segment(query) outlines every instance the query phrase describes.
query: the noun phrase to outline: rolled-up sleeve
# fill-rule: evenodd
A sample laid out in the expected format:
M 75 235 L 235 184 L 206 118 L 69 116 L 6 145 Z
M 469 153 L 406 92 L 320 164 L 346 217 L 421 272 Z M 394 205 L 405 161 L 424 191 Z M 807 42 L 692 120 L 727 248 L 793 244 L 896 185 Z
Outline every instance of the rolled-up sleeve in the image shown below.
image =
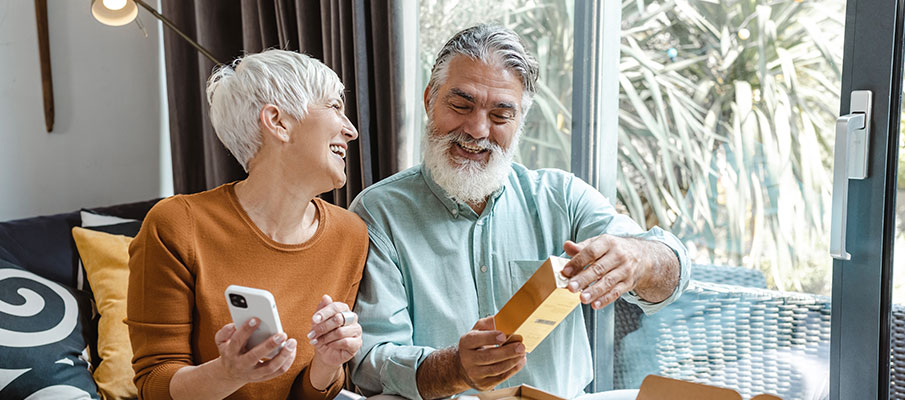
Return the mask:
M 686 249 L 679 239 L 672 234 L 656 226 L 645 232 L 634 220 L 625 215 L 619 214 L 610 202 L 598 191 L 583 181 L 572 176 L 565 184 L 566 203 L 572 225 L 573 241 L 579 242 L 601 234 L 606 234 L 636 238 L 661 242 L 671 249 L 677 257 L 680 267 L 680 279 L 676 288 L 668 298 L 658 303 L 653 303 L 643 300 L 632 291 L 625 294 L 621 297 L 629 302 L 638 305 L 647 315 L 658 311 L 678 299 L 688 285 L 690 278 L 690 266 Z
M 417 388 L 416 372 L 421 363 L 435 349 L 427 346 L 414 346 L 413 341 L 413 326 L 409 311 L 409 304 L 403 276 L 395 252 L 386 237 L 372 225 L 360 206 L 353 205 L 353 211 L 358 212 L 369 225 L 370 249 L 354 311 L 359 314 L 363 344 L 361 349 L 352 360 L 352 381 L 366 396 L 380 393 L 397 395 L 412 399 L 422 399 Z

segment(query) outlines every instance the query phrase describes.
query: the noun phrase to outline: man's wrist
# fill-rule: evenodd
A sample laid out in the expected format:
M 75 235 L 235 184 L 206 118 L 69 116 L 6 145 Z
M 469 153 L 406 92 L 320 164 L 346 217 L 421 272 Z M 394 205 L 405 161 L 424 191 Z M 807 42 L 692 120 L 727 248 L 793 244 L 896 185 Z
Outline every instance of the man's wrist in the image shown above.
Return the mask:
M 475 388 L 475 386 L 468 377 L 467 373 L 459 355 L 458 348 L 454 346 L 450 349 L 452 354 L 451 356 L 457 372 L 457 382 L 461 385 L 466 386 L 470 388 Z
M 416 371 L 416 382 L 418 391 L 422 398 L 427 400 L 455 395 L 471 388 L 465 377 L 465 372 L 458 354 L 458 349 L 454 346 L 445 349 L 437 350 L 428 355 Z
M 645 263 L 643 274 L 643 283 L 638 290 L 643 291 L 648 290 L 655 286 L 655 276 L 661 269 L 661 256 L 660 258 L 659 253 L 666 245 L 658 241 L 645 241 L 647 249 L 642 249 L 642 251 L 649 250 L 655 250 L 648 253 L 657 255 L 648 258 L 649 262 Z
M 648 263 L 644 263 L 644 270 L 638 283 L 633 290 L 641 299 L 653 303 L 659 303 L 669 297 L 678 285 L 678 278 L 673 282 L 672 275 L 678 277 L 681 273 L 681 264 L 674 250 L 665 243 L 657 240 L 649 240 L 637 239 L 646 242 L 646 249 L 641 250 L 651 255 Z M 666 288 L 672 289 L 666 293 Z

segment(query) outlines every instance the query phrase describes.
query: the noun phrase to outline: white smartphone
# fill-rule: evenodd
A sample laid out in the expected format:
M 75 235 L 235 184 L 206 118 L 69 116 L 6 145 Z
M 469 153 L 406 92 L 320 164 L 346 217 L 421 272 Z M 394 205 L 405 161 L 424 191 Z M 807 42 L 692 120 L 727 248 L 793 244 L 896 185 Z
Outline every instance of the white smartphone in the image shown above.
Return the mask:
M 253 317 L 259 320 L 260 324 L 250 337 L 246 345 L 246 351 L 269 339 L 274 335 L 283 332 L 273 295 L 268 290 L 258 289 L 235 285 L 231 285 L 225 290 L 225 295 L 231 316 L 237 329 L 245 324 Z M 282 348 L 282 344 L 264 358 L 268 359 L 275 357 Z

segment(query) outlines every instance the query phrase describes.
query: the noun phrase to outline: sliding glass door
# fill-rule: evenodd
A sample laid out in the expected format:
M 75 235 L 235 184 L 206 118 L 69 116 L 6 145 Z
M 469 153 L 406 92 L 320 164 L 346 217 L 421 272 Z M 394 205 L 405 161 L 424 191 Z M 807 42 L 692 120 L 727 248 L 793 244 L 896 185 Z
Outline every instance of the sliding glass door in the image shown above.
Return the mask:
M 901 29 L 897 30 L 898 2 L 853 0 L 797 1 L 632 1 L 604 3 L 600 16 L 619 11 L 621 19 L 618 34 L 599 26 L 595 36 L 619 35 L 619 58 L 605 61 L 619 65 L 618 152 L 597 167 L 618 169 L 612 181 L 601 180 L 601 191 L 615 186 L 615 202 L 643 226 L 658 225 L 681 237 L 694 261 L 692 286 L 681 300 L 655 315 L 645 316 L 628 303 L 617 303 L 614 315 L 613 388 L 637 388 L 648 373 L 731 387 L 746 397 L 769 392 L 787 399 L 851 399 L 886 398 L 889 382 L 889 326 L 889 271 L 893 241 L 896 143 L 901 82 Z M 905 320 L 898 332 L 905 348 Z
M 635 1 L 623 2 L 619 81 L 620 90 L 616 198 L 634 219 L 645 226 L 658 225 L 676 234 L 687 246 L 692 262 L 692 284 L 679 301 L 657 314 L 643 317 L 634 307 L 623 303 L 616 306 L 615 388 L 634 388 L 650 373 L 734 388 L 746 399 L 760 393 L 773 393 L 785 399 L 820 398 L 829 391 L 833 264 L 829 249 L 833 185 L 834 127 L 839 108 L 843 74 L 843 46 L 846 20 L 844 0 L 813 1 Z
M 850 179 L 848 183 L 848 206 L 842 212 L 847 213 L 847 229 L 839 233 L 847 243 L 848 260 L 838 256 L 834 262 L 833 277 L 833 306 L 830 395 L 834 399 L 867 398 L 888 398 L 890 381 L 889 321 L 891 292 L 891 270 L 893 254 L 895 190 L 902 75 L 902 1 L 849 0 L 847 7 L 840 115 L 837 125 L 837 135 L 846 116 L 857 116 L 861 96 L 857 91 L 869 91 L 872 95 L 871 113 L 866 122 L 869 126 L 869 147 L 866 151 L 866 173 L 864 179 Z M 849 154 L 849 163 L 859 161 L 859 143 L 848 144 L 853 151 Z M 837 184 L 834 191 L 845 189 Z

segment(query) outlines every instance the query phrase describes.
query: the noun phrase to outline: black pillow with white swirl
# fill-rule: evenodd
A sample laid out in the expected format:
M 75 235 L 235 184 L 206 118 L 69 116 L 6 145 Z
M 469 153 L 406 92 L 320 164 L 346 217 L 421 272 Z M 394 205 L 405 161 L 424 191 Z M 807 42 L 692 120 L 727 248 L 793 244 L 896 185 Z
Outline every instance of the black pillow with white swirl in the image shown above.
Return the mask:
M 24 270 L 18 266 L 0 259 L 0 399 L 98 399 L 96 386 L 90 373 L 84 331 L 88 326 L 91 314 L 91 299 L 86 293 L 69 288 Z

